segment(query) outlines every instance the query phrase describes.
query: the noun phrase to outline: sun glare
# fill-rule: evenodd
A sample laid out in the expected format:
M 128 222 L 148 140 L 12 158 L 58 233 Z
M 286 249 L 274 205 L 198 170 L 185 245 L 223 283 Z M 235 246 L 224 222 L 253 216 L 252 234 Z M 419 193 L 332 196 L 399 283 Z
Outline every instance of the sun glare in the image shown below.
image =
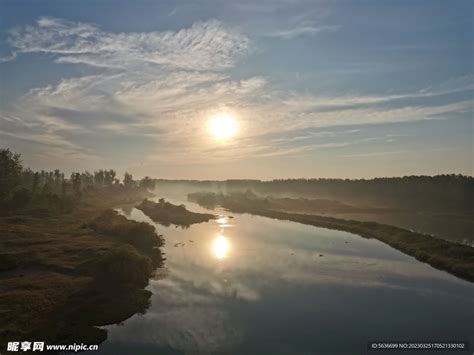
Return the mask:
M 223 113 L 218 115 L 211 119 L 209 123 L 209 130 L 212 135 L 216 138 L 220 140 L 225 140 L 231 138 L 236 135 L 238 128 L 237 122 L 236 122 L 235 118 L 230 115 L 226 113 Z
M 213 246 L 214 253 L 217 259 L 222 259 L 226 257 L 227 257 L 230 248 L 230 244 L 228 240 L 223 235 L 219 235 L 214 241 Z

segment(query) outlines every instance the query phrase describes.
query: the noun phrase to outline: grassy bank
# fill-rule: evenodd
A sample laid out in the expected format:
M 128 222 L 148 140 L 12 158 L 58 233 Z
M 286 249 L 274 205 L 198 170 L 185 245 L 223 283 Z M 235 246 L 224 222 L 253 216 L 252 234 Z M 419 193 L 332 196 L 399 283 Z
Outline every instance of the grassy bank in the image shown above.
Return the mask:
M 163 240 L 150 225 L 129 220 L 110 209 L 120 204 L 140 201 L 148 195 L 145 189 L 114 187 L 84 191 L 67 212 L 50 211 L 46 206 L 32 206 L 5 214 L 0 217 L 0 348 L 4 348 L 6 341 L 38 340 L 53 343 L 99 343 L 106 338 L 106 331 L 96 326 L 121 322 L 137 312 L 143 312 L 148 308 L 150 292 L 143 289 L 156 268 L 164 262 L 159 247 L 163 245 Z M 48 213 L 34 213 L 38 208 Z
M 268 209 L 267 202 L 257 197 L 244 194 L 235 194 L 227 195 L 208 193 L 195 193 L 188 196 L 189 199 L 199 203 L 203 201 L 207 204 L 219 205 L 233 212 L 253 214 L 281 220 L 287 220 L 304 224 L 354 233 L 366 238 L 373 238 L 381 241 L 404 253 L 414 257 L 418 260 L 426 263 L 440 270 L 446 271 L 460 278 L 474 282 L 474 248 L 468 246 L 452 243 L 423 234 L 413 232 L 400 228 L 372 222 L 364 222 L 327 217 L 317 215 L 285 212 Z
M 206 222 L 217 217 L 211 214 L 199 213 L 192 212 L 187 210 L 184 205 L 174 205 L 162 199 L 157 203 L 145 199 L 143 202 L 135 207 L 142 211 L 154 221 L 167 226 L 172 224 L 184 227 L 188 227 L 192 224 Z

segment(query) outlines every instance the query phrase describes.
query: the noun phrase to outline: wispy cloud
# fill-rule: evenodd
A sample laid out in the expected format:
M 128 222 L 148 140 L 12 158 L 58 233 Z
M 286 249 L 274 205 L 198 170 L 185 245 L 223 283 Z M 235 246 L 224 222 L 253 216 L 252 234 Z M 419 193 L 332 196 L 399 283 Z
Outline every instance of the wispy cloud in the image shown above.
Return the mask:
M 342 109 L 342 108 L 358 106 L 367 106 L 401 100 L 408 99 L 413 99 L 432 98 L 438 96 L 447 95 L 462 92 L 466 92 L 474 90 L 474 77 L 469 75 L 458 78 L 454 78 L 438 85 L 421 89 L 417 91 L 397 94 L 375 95 L 352 95 L 330 96 L 322 96 L 294 94 L 287 95 L 284 101 L 285 105 L 294 106 L 300 109 L 312 109 L 332 107 Z
M 331 32 L 336 31 L 341 27 L 337 25 L 320 25 L 310 22 L 306 22 L 308 23 L 303 23 L 295 27 L 290 28 L 282 30 L 277 30 L 273 32 L 268 34 L 269 37 L 278 37 L 284 39 L 292 39 L 299 36 L 313 36 L 319 33 L 324 32 Z
M 474 89 L 471 76 L 453 79 L 439 85 L 410 92 L 363 95 L 359 94 L 324 95 L 276 90 L 268 78 L 258 75 L 236 78 L 230 70 L 256 46 L 246 35 L 217 21 L 198 22 L 191 26 L 177 31 L 119 33 L 105 31 L 93 24 L 78 23 L 43 16 L 33 25 L 10 30 L 9 42 L 13 50 L 12 54 L 45 53 L 53 57 L 55 62 L 94 66 L 94 74 L 64 79 L 46 86 L 31 89 L 11 112 L 1 112 L 0 135 L 50 146 L 57 153 L 58 149 L 84 156 L 96 154 L 91 147 L 86 148 L 82 138 L 104 134 L 121 142 L 124 136 L 139 136 L 144 140 L 153 140 L 153 147 L 149 151 L 149 160 L 186 163 L 254 157 L 285 156 L 303 154 L 320 149 L 328 149 L 367 143 L 362 139 L 343 139 L 332 142 L 313 142 L 326 137 L 332 138 L 340 133 L 311 133 L 310 129 L 351 125 L 362 125 L 435 119 L 473 110 L 472 100 L 452 100 L 448 102 L 413 102 L 413 100 L 428 99 Z M 241 126 L 239 136 L 235 141 L 224 146 L 210 141 L 206 131 L 206 120 L 220 110 L 233 111 L 238 118 Z M 272 33 L 275 37 L 288 38 L 338 29 L 309 20 Z M 355 135 L 358 130 L 352 129 L 348 135 Z
M 94 24 L 76 23 L 56 18 L 44 17 L 38 20 L 35 26 L 25 26 L 12 29 L 8 40 L 13 50 L 9 59 L 14 59 L 18 53 L 46 53 L 54 56 L 55 62 L 86 65 L 103 68 L 103 73 L 61 80 L 57 83 L 30 90 L 19 102 L 14 112 L 3 112 L 5 118 L 19 116 L 21 120 L 5 119 L 0 124 L 2 135 L 56 147 L 61 146 L 66 150 L 74 149 L 84 153 L 80 141 L 70 142 L 71 137 L 65 138 L 64 132 L 101 131 L 118 134 L 141 134 L 145 136 L 162 135 L 162 127 L 168 127 L 168 131 L 180 130 L 175 119 L 185 120 L 184 116 L 195 117 L 197 112 L 208 109 L 218 103 L 223 104 L 249 94 L 264 83 L 264 79 L 258 77 L 235 81 L 230 80 L 222 71 L 233 66 L 250 49 L 250 42 L 247 37 L 217 21 L 198 22 L 190 27 L 174 32 L 170 31 L 139 33 L 107 33 Z
M 9 43 L 14 49 L 14 53 L 29 53 L 36 52 L 51 53 L 57 55 L 56 62 L 61 63 L 83 64 L 100 67 L 117 68 L 146 65 L 157 65 L 181 69 L 204 70 L 219 70 L 233 66 L 236 60 L 249 51 L 249 42 L 248 38 L 233 30 L 225 27 L 218 21 L 197 22 L 193 26 L 174 32 L 170 31 L 138 33 L 116 33 L 103 31 L 96 25 L 72 22 L 56 18 L 42 17 L 37 21 L 36 26 L 26 26 L 10 30 Z
M 0 63 L 7 62 L 13 60 L 17 57 L 17 53 L 15 52 L 13 52 L 7 55 L 0 56 Z

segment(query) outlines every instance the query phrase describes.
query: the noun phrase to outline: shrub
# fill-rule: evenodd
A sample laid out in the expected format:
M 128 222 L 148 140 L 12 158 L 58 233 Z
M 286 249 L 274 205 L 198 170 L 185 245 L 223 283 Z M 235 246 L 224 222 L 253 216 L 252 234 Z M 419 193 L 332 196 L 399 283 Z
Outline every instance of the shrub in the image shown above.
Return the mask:
M 148 285 L 148 280 L 151 275 L 153 268 L 150 258 L 140 254 L 133 248 L 128 246 L 127 246 L 123 246 L 111 250 L 105 253 L 96 264 L 95 271 L 95 276 L 96 280 L 109 284 L 110 283 L 123 286 L 130 285 L 136 285 L 142 287 Z
M 162 246 L 164 242 L 161 236 L 157 235 L 154 227 L 146 223 L 133 221 L 129 220 L 125 217 L 120 215 L 114 210 L 107 210 L 98 217 L 88 224 L 94 231 L 111 236 L 134 246 L 139 250 L 147 252 L 153 249 L 153 248 Z

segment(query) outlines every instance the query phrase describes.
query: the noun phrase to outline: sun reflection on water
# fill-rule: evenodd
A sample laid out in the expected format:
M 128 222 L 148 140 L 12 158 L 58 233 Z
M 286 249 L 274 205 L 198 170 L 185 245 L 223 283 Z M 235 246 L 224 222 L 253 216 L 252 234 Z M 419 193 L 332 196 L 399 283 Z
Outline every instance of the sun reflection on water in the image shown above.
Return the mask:
M 217 259 L 223 259 L 227 257 L 230 249 L 230 244 L 227 238 L 221 234 L 216 237 L 213 243 L 213 248 L 214 254 Z
M 217 220 L 216 218 L 216 222 L 220 225 L 227 224 L 227 218 L 224 216 L 220 216 Z

